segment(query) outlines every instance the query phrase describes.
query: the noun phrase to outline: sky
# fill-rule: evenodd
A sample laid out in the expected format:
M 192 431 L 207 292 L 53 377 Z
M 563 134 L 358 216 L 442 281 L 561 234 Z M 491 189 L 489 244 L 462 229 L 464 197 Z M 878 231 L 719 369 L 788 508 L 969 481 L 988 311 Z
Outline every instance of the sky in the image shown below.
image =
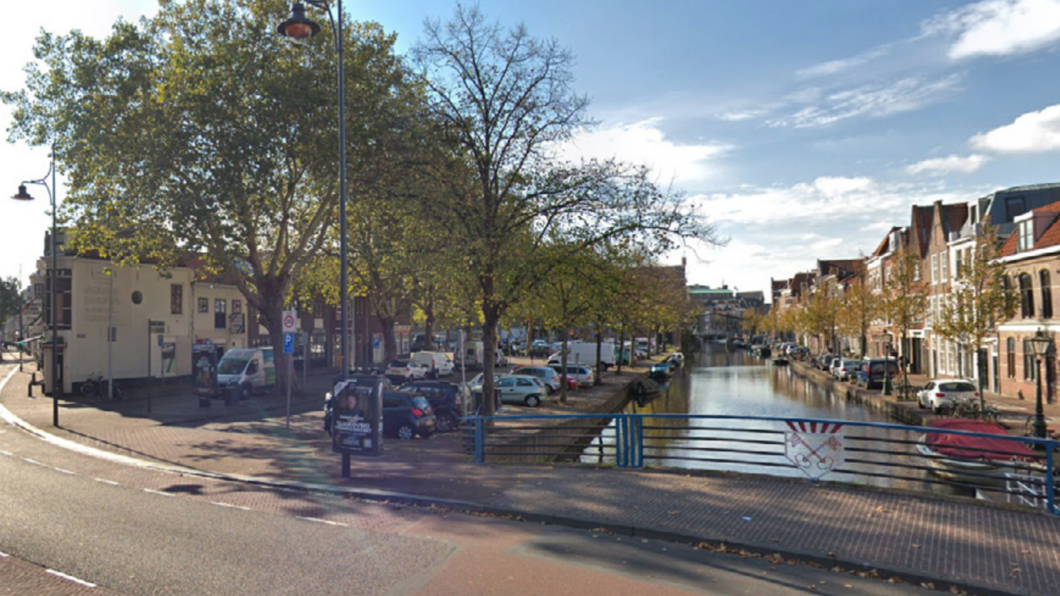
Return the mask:
M 657 183 L 678 193 L 728 241 L 723 248 L 692 244 L 663 257 L 672 263 L 686 257 L 688 283 L 768 292 L 770 279 L 784 279 L 814 267 L 817 259 L 849 259 L 871 253 L 893 225 L 908 225 L 911 206 L 967 201 L 1005 187 L 1060 181 L 1060 0 L 803 0 L 658 0 L 654 2 L 619 0 L 481 0 L 480 9 L 505 26 L 524 24 L 533 37 L 556 39 L 575 54 L 575 89 L 591 99 L 589 113 L 598 126 L 577 136 L 572 151 L 585 156 L 611 157 L 652 166 Z M 20 10 L 21 27 L 0 38 L 0 90 L 20 89 L 38 31 L 66 32 L 74 28 L 102 37 L 119 17 L 134 21 L 158 10 L 152 0 L 50 0 L 47 10 Z M 44 232 L 50 225 L 46 189 L 31 186 L 36 202 L 5 201 L 0 220 L 0 275 L 27 278 L 43 248 Z M 449 19 L 456 3 L 439 0 L 346 1 L 343 8 L 355 19 L 376 21 L 398 35 L 399 51 L 407 51 L 422 34 L 424 19 Z M 20 181 L 42 177 L 48 169 L 48 150 L 0 142 L 0 192 L 14 194 Z M 0 119 L 8 129 L 11 109 L 0 104 Z M 65 196 L 59 177 L 58 201 Z

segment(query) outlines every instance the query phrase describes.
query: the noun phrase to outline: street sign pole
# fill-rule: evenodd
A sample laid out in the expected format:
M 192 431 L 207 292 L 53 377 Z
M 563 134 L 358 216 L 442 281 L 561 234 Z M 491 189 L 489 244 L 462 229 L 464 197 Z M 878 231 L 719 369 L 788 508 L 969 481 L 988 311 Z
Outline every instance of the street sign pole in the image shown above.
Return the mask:
M 287 362 L 287 404 L 286 427 L 289 431 L 290 426 L 291 406 L 291 383 L 293 374 L 293 360 L 295 337 L 294 332 L 285 332 L 283 335 L 284 350 L 285 358 Z

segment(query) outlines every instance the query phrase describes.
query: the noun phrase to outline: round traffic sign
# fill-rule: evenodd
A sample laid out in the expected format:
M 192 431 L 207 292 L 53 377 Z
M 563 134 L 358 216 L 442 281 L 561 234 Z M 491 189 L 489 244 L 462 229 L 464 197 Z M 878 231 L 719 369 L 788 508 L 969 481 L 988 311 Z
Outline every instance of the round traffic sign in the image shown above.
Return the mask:
M 285 315 L 283 322 L 283 327 L 286 329 L 295 329 L 295 318 L 290 315 Z

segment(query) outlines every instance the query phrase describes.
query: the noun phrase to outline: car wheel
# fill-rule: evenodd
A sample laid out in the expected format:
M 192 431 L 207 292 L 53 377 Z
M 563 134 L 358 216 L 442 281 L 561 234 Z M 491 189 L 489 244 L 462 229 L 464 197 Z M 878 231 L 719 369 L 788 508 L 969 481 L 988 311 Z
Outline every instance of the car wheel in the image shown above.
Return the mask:
M 931 407 L 932 412 L 936 415 L 942 415 L 944 410 L 944 409 L 941 404 L 933 403 L 932 402 Z
M 529 395 L 525 400 L 525 405 L 529 407 L 535 408 L 540 406 L 541 402 L 541 398 L 537 395 Z
M 437 415 L 437 427 L 438 431 L 444 433 L 454 431 L 458 428 L 459 421 L 457 417 L 450 412 L 445 413 L 441 413 Z
M 400 427 L 397 432 L 397 437 L 401 440 L 411 440 L 415 437 L 416 431 L 411 425 L 406 423 Z
M 919 408 L 922 409 L 926 409 L 926 407 L 921 396 L 918 395 L 918 400 L 917 398 Z

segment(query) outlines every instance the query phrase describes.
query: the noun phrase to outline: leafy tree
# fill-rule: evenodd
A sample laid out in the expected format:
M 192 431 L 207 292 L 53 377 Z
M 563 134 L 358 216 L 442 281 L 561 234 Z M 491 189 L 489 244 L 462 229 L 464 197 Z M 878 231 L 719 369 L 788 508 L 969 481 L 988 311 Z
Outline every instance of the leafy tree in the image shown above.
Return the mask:
M 522 25 L 508 30 L 489 22 L 477 9 L 458 6 L 452 20 L 443 25 L 436 21 L 427 23 L 425 38 L 413 51 L 425 75 L 435 118 L 441 123 L 450 144 L 470 166 L 471 176 L 440 171 L 439 182 L 450 191 L 447 203 L 437 211 L 459 234 L 480 298 L 485 359 L 483 395 L 491 395 L 498 324 L 508 309 L 531 293 L 565 258 L 605 240 L 620 236 L 656 251 L 670 247 L 677 236 L 713 239 L 713 230 L 701 222 L 676 196 L 661 192 L 650 180 L 646 168 L 632 168 L 612 161 L 564 164 L 556 153 L 562 144 L 590 123 L 585 114 L 588 99 L 572 92 L 572 55 L 555 41 L 540 41 L 529 36 Z M 557 236 L 570 241 L 567 254 L 549 250 L 550 260 L 536 257 Z M 493 402 L 487 399 L 483 412 L 493 414 Z
M 203 252 L 212 265 L 229 273 L 269 331 L 278 358 L 282 358 L 281 312 L 294 280 L 319 251 L 335 241 L 332 230 L 338 199 L 336 179 L 337 147 L 335 56 L 329 34 L 310 39 L 308 51 L 298 51 L 277 35 L 269 35 L 287 8 L 281 0 L 162 0 L 158 14 L 135 25 L 119 20 L 105 40 L 97 40 L 76 31 L 64 36 L 42 33 L 34 49 L 38 62 L 29 65 L 25 90 L 2 96 L 15 109 L 11 137 L 37 145 L 53 143 L 69 183 L 66 203 L 76 224 L 73 247 L 126 263 L 151 259 L 165 267 L 184 252 Z M 394 38 L 371 24 L 347 28 L 347 93 L 351 180 L 356 188 L 359 160 L 390 127 L 410 77 L 393 51 Z
M 859 340 L 859 356 L 863 359 L 866 354 L 868 332 L 874 321 L 878 319 L 882 311 L 881 296 L 871 288 L 866 277 L 864 265 L 859 265 L 859 269 L 853 282 L 848 285 L 843 295 L 842 305 L 839 318 L 839 330 L 849 336 L 856 336 Z
M 934 324 L 933 328 L 939 335 L 959 344 L 970 360 L 985 338 L 995 335 L 996 322 L 1014 316 L 1018 299 L 1014 290 L 1004 283 L 1005 267 L 998 259 L 1000 245 L 998 239 L 996 227 L 985 221 L 967 258 L 960 258 L 948 298 L 943 305 L 939 319 Z M 981 363 L 977 375 L 979 385 L 980 405 L 984 407 L 985 376 L 982 371 L 983 363 Z
M 806 331 L 829 342 L 834 350 L 836 346 L 836 333 L 839 326 L 839 319 L 842 306 L 842 293 L 840 285 L 833 276 L 818 280 L 813 290 L 806 298 L 802 312 L 802 320 Z
M 887 266 L 882 305 L 882 311 L 892 326 L 898 330 L 901 345 L 907 345 L 910 330 L 922 321 L 928 305 L 927 286 L 920 273 L 921 259 L 918 251 L 912 246 L 905 246 L 898 249 Z M 908 387 L 908 367 L 901 367 L 903 376 L 903 387 Z
M 14 277 L 0 280 L 0 325 L 2 329 L 6 330 L 6 325 L 10 317 L 17 317 L 20 315 L 23 303 L 21 291 L 21 285 L 20 280 Z M 21 335 L 23 329 L 19 328 L 19 342 L 23 339 Z M 2 359 L 2 351 L 0 351 L 0 359 Z

